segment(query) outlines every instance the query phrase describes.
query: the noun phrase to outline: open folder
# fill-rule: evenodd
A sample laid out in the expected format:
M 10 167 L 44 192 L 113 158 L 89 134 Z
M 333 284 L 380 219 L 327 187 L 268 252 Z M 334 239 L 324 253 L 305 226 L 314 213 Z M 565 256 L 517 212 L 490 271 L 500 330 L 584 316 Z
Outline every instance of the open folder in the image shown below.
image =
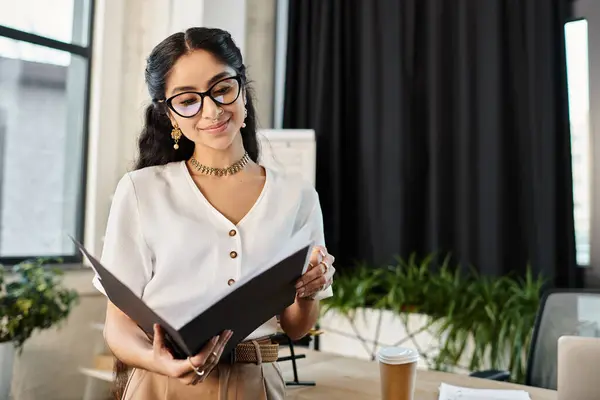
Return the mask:
M 153 334 L 153 324 L 158 323 L 164 330 L 166 343 L 174 357 L 182 359 L 196 355 L 210 339 L 226 330 L 232 330 L 233 334 L 223 352 L 222 357 L 235 355 L 232 351 L 238 343 L 242 341 L 257 328 L 294 303 L 296 294 L 295 283 L 307 269 L 312 248 L 311 243 L 296 236 L 279 256 L 272 262 L 239 280 L 231 289 L 207 302 L 197 316 L 177 330 L 167 321 L 168 316 L 160 316 L 112 274 L 79 243 L 74 240 L 75 244 L 89 261 L 97 274 L 109 300 L 136 323 L 152 340 Z

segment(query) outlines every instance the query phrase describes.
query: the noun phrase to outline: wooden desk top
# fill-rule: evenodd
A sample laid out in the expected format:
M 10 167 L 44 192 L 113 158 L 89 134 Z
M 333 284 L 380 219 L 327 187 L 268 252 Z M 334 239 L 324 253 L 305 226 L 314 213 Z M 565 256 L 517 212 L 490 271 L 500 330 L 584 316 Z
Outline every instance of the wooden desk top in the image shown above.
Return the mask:
M 380 399 L 379 374 L 378 363 L 310 350 L 302 348 L 297 348 L 297 354 L 307 354 L 306 358 L 297 361 L 299 380 L 316 381 L 316 387 L 288 387 L 286 398 L 296 400 L 369 400 Z M 532 400 L 556 400 L 557 396 L 556 392 L 542 389 L 470 377 L 462 375 L 432 371 L 418 370 L 415 400 L 438 400 L 440 382 L 452 385 L 485 389 L 519 389 L 528 391 Z M 285 379 L 293 379 L 291 361 L 280 363 Z M 280 356 L 288 355 L 287 347 L 282 347 Z

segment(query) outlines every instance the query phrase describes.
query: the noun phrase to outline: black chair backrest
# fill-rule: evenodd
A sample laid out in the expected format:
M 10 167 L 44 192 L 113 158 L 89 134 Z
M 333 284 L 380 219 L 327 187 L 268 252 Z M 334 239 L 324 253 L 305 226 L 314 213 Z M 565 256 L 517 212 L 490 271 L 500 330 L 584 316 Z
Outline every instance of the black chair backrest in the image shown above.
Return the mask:
M 556 390 L 557 380 L 557 356 L 558 340 L 560 336 L 566 335 L 592 337 L 600 337 L 600 290 L 576 289 L 553 289 L 548 291 L 542 296 L 532 337 L 527 365 L 526 384 L 532 386 L 549 389 Z

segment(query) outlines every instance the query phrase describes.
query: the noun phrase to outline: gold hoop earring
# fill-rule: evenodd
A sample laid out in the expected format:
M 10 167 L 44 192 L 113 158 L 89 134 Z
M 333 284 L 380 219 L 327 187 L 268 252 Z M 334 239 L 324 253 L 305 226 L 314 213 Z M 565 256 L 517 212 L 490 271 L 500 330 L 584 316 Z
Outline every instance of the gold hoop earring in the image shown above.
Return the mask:
M 179 149 L 179 145 L 178 142 L 182 135 L 182 132 L 178 126 L 174 127 L 171 133 L 171 136 L 174 141 L 175 142 L 173 147 L 175 150 Z

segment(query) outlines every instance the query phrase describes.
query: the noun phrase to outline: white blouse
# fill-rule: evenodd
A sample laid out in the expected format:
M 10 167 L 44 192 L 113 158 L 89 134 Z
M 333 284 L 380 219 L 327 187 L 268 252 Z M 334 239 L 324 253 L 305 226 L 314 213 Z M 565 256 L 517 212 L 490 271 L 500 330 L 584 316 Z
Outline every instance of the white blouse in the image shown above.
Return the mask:
M 103 265 L 140 297 L 164 319 L 177 329 L 195 317 L 208 301 L 235 287 L 235 282 L 273 259 L 297 231 L 308 228 L 316 245 L 325 245 L 321 210 L 317 193 L 312 185 L 298 177 L 288 176 L 267 168 L 264 187 L 255 204 L 237 225 L 232 223 L 208 202 L 194 182 L 183 161 L 155 167 L 150 167 L 128 173 L 119 181 L 110 210 L 101 261 Z M 246 338 L 253 339 L 276 333 L 278 320 L 274 317 Z M 316 297 L 320 299 L 333 295 L 330 286 Z M 93 280 L 96 289 L 105 293 L 96 275 Z

